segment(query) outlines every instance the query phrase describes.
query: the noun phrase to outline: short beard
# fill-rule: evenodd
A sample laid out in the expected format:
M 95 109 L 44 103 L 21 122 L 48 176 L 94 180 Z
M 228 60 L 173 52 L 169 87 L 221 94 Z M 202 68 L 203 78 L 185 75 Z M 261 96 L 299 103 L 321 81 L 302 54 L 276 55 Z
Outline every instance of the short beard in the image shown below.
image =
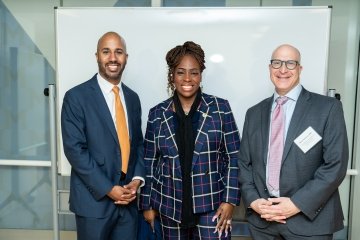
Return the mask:
M 99 72 L 104 79 L 112 83 L 116 83 L 120 82 L 122 74 L 122 73 L 124 69 L 121 69 L 119 73 L 114 76 L 110 76 L 106 71 L 106 67 L 105 66 L 103 67 L 99 61 L 98 64 Z

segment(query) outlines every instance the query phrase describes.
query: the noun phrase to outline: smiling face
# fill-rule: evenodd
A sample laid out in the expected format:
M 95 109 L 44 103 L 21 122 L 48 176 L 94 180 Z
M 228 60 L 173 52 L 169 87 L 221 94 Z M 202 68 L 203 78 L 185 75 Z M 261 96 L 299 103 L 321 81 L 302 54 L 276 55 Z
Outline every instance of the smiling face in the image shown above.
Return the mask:
M 173 75 L 173 81 L 180 100 L 182 102 L 188 102 L 192 103 L 194 101 L 197 92 L 200 86 L 201 78 L 201 73 L 200 66 L 196 59 L 192 56 L 187 54 L 183 56 L 178 66 L 175 67 Z
M 98 63 L 99 71 L 100 75 L 105 79 L 111 83 L 115 85 L 119 83 L 127 62 L 128 55 L 126 51 L 126 46 L 124 40 L 116 33 L 111 32 L 107 33 L 100 38 L 97 49 L 96 58 Z
M 302 70 L 302 66 L 300 64 L 300 55 L 299 51 L 295 48 L 289 45 L 282 45 L 276 49 L 273 53 L 271 59 L 275 59 L 283 61 L 287 61 L 292 60 L 299 62 L 299 63 L 293 70 L 289 70 L 283 62 L 281 67 L 277 69 L 273 68 L 270 63 L 269 65 L 270 77 L 275 87 L 276 92 L 281 96 L 284 96 L 296 86 L 297 86 L 300 80 L 300 75 Z

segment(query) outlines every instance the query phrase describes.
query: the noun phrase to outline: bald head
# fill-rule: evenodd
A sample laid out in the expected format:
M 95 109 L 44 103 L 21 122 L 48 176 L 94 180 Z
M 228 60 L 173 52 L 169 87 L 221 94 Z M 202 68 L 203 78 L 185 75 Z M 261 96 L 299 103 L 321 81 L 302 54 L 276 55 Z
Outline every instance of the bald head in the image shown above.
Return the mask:
M 296 59 L 292 59 L 298 61 L 300 64 L 301 62 L 301 55 L 299 50 L 295 47 L 289 44 L 282 44 L 275 49 L 272 54 L 271 59 L 275 59 L 276 58 L 275 56 L 280 52 L 286 52 L 284 51 L 291 53 L 295 56 L 296 56 Z
M 108 32 L 101 36 L 99 40 L 98 39 L 97 48 L 97 52 L 99 52 L 100 48 L 100 47 L 104 41 L 105 41 L 110 38 L 118 38 L 122 44 L 123 48 L 125 49 L 122 49 L 126 52 L 127 52 L 126 47 L 126 43 L 123 37 L 121 37 L 118 33 L 110 31 L 111 32 Z

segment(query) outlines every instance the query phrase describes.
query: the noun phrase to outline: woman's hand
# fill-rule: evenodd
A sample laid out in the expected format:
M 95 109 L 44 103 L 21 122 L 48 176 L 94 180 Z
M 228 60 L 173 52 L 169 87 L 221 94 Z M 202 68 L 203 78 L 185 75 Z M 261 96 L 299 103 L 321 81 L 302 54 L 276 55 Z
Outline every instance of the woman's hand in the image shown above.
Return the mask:
M 155 210 L 151 209 L 149 210 L 144 210 L 143 213 L 144 218 L 146 222 L 148 222 L 151 226 L 152 230 L 155 231 L 154 227 L 154 223 L 155 219 L 158 214 L 159 213 Z
M 214 233 L 218 232 L 220 238 L 223 232 L 225 232 L 225 238 L 228 234 L 230 230 L 231 232 L 232 227 L 231 225 L 232 217 L 234 209 L 235 206 L 229 203 L 226 203 L 222 202 L 216 213 L 212 219 L 212 221 L 218 220 Z

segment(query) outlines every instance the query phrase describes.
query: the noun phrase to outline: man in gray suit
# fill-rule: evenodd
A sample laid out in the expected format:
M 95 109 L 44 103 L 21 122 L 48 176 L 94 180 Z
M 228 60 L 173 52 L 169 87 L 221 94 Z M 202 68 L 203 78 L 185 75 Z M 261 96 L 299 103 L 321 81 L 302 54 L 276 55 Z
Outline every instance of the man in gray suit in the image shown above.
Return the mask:
M 284 44 L 274 50 L 269 66 L 271 80 L 275 87 L 275 94 L 247 110 L 240 148 L 240 179 L 242 196 L 246 208 L 251 234 L 254 239 L 313 239 L 320 240 L 333 238 L 333 233 L 343 228 L 343 215 L 338 188 L 346 174 L 348 158 L 348 144 L 345 124 L 341 102 L 335 99 L 307 91 L 300 83 L 300 74 L 302 70 L 300 52 L 293 46 Z M 280 105 L 280 97 L 285 100 Z

